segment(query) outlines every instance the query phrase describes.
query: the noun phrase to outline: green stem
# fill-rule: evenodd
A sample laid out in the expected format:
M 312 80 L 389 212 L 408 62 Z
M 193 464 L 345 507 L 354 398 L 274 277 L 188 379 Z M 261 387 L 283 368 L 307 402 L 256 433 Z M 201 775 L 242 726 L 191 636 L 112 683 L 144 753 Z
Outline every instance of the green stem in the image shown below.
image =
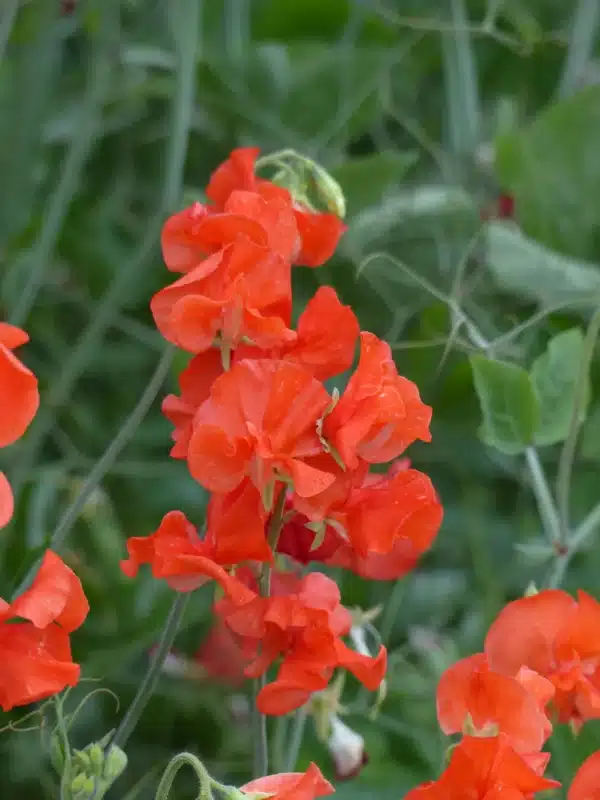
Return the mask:
M 6 0 L 4 9 L 0 18 L 0 61 L 2 60 L 6 46 L 9 40 L 12 28 L 17 15 L 20 3 L 20 0 Z
M 49 547 L 54 550 L 60 550 L 85 504 L 100 482 L 134 434 L 154 401 L 170 368 L 174 352 L 169 345 L 166 349 L 136 406 L 121 427 L 119 431 L 106 450 L 94 466 L 87 477 L 76 499 L 65 511 L 50 538 Z M 16 592 L 17 595 L 27 586 L 32 579 L 39 566 L 38 560 L 30 568 Z
M 213 785 L 220 786 L 213 781 L 201 761 L 194 755 L 187 752 L 183 752 L 178 754 L 171 760 L 163 774 L 155 795 L 155 800 L 168 800 L 171 789 L 175 779 L 180 769 L 186 765 L 191 767 L 197 775 L 200 785 L 200 793 L 198 796 L 199 800 L 209 800 L 213 797 L 212 790 Z
M 573 93 L 581 86 L 581 82 L 585 75 L 585 71 L 593 56 L 596 40 L 597 29 L 600 21 L 600 4 L 598 0 L 579 0 L 573 15 L 567 53 L 559 83 L 556 91 L 557 99 L 562 99 Z
M 88 364 L 90 356 L 98 348 L 103 336 L 114 320 L 130 287 L 138 277 L 153 254 L 165 214 L 176 206 L 180 198 L 185 162 L 194 106 L 195 74 L 201 16 L 201 0 L 188 0 L 177 7 L 180 12 L 175 31 L 178 53 L 176 82 L 172 105 L 172 124 L 165 157 L 165 177 L 156 212 L 152 216 L 138 246 L 129 261 L 116 270 L 114 278 L 104 294 L 94 316 L 74 347 L 68 359 L 62 366 L 55 381 L 47 394 L 46 401 L 29 430 L 13 483 L 13 492 L 18 495 L 37 461 L 39 452 L 47 435 L 54 425 L 57 412 L 71 398 L 75 385 Z
M 70 745 L 68 737 L 67 727 L 62 708 L 63 698 L 57 695 L 53 698 L 57 722 L 57 728 L 59 732 L 61 741 L 61 745 L 64 751 L 63 758 L 63 769 L 60 782 L 60 800 L 69 800 L 70 794 L 69 790 L 72 776 L 72 759 Z
M 582 423 L 589 390 L 589 373 L 600 328 L 600 310 L 594 314 L 587 331 L 583 347 L 583 353 L 579 369 L 567 437 L 561 450 L 558 467 L 556 483 L 556 493 L 561 531 L 564 539 L 568 538 L 570 527 L 570 500 L 571 480 L 579 433 Z
M 294 772 L 296 768 L 297 763 L 304 735 L 306 724 L 308 717 L 309 705 L 307 704 L 298 709 L 294 717 L 291 735 L 288 750 L 288 754 L 284 772 Z
M 526 461 L 530 474 L 532 487 L 545 531 L 550 543 L 554 546 L 562 540 L 560 521 L 537 450 L 529 446 L 525 452 Z
M 158 647 L 151 661 L 145 676 L 132 703 L 128 709 L 115 734 L 109 747 L 117 746 L 123 749 L 141 716 L 157 684 L 162 668 L 171 648 L 184 614 L 189 598 L 189 593 L 178 593 L 173 603 L 165 624 Z
M 550 588 L 557 588 L 561 583 L 567 568 L 573 556 L 577 554 L 585 544 L 597 531 L 600 526 L 600 502 L 592 510 L 575 531 L 571 538 L 567 541 L 566 551 L 562 553 L 558 556 L 548 579 L 547 584 Z
M 260 713 L 257 703 L 258 695 L 267 682 L 267 671 L 253 682 L 253 707 L 252 711 L 254 735 L 254 774 L 256 778 L 262 777 L 268 774 L 269 757 L 268 750 L 268 740 L 266 716 Z M 274 554 L 283 523 L 286 492 L 285 486 L 281 486 L 270 521 L 267 533 L 267 541 Z M 264 597 L 270 597 L 271 581 L 271 564 L 263 564 L 259 584 L 260 594 Z
M 26 265 L 27 282 L 10 315 L 10 322 L 20 327 L 24 326 L 44 282 L 46 269 L 49 264 L 65 219 L 75 196 L 85 164 L 92 149 L 97 131 L 98 121 L 104 100 L 111 85 L 111 77 L 115 56 L 115 30 L 119 28 L 118 8 L 116 4 L 106 3 L 102 8 L 102 23 L 98 36 L 99 42 L 92 52 L 88 69 L 88 84 L 81 102 L 79 115 L 72 143 L 63 162 L 58 182 L 48 201 L 39 235 L 33 249 L 31 258 Z

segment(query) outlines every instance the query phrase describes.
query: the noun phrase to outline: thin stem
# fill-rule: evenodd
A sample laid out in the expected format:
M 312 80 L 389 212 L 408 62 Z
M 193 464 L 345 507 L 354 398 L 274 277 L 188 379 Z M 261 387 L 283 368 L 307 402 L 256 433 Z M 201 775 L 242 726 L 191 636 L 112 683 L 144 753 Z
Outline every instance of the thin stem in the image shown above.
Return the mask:
M 561 528 L 559 518 L 537 450 L 533 447 L 528 447 L 525 452 L 526 461 L 530 474 L 532 487 L 546 534 L 550 542 L 554 546 L 561 541 Z
M 600 21 L 600 0 L 579 0 L 574 11 L 565 62 L 556 93 L 558 99 L 563 98 L 576 91 L 585 75 L 585 70 L 593 56 L 598 25 Z
M 175 779 L 180 769 L 186 765 L 191 767 L 197 775 L 200 786 L 200 792 L 198 796 L 202 800 L 208 800 L 213 797 L 212 790 L 213 784 L 219 786 L 211 778 L 201 761 L 194 755 L 186 751 L 175 756 L 170 762 L 165 770 L 161 779 L 155 795 L 155 800 L 168 800 L 169 794 Z
M 571 560 L 594 534 L 595 534 L 600 526 L 600 502 L 592 510 L 575 531 L 573 535 L 568 542 L 565 551 L 558 555 L 547 582 L 548 588 L 558 588 L 562 581 L 567 568 Z
M 553 548 L 562 541 L 562 529 L 558 511 L 536 448 L 530 445 L 525 452 L 526 463 L 530 475 L 532 487 L 546 534 Z M 471 320 L 461 311 L 467 332 L 473 343 L 489 355 L 491 349 L 491 345 Z
M 267 673 L 265 669 L 265 673 L 253 681 L 253 707 L 252 711 L 254 734 L 254 774 L 256 778 L 262 777 L 268 774 L 269 755 L 268 750 L 268 737 L 266 716 L 260 713 L 257 702 L 260 691 L 266 685 Z M 274 553 L 282 527 L 286 493 L 285 486 L 281 486 L 270 521 L 267 533 L 267 541 Z M 271 579 L 271 565 L 264 563 L 262 569 L 259 584 L 260 593 L 264 597 L 270 597 Z
M 560 454 L 557 475 L 556 490 L 559 518 L 563 537 L 567 538 L 570 527 L 570 495 L 572 471 L 576 451 L 578 436 L 583 420 L 583 414 L 588 396 L 589 388 L 589 373 L 598 335 L 600 331 L 600 310 L 594 314 L 586 333 L 572 407 L 568 433 Z
M 145 676 L 132 703 L 128 709 L 113 738 L 109 747 L 115 746 L 124 749 L 129 738 L 140 718 L 156 686 L 162 670 L 163 665 L 170 650 L 185 612 L 186 607 L 189 600 L 189 593 L 178 593 L 169 612 L 158 647 L 151 661 Z
M 294 772 L 296 767 L 304 735 L 308 715 L 309 705 L 307 704 L 298 709 L 294 717 L 291 736 L 289 744 L 285 772 Z
M 169 346 L 165 350 L 152 376 L 136 406 L 121 427 L 119 431 L 106 450 L 91 470 L 74 502 L 66 509 L 50 539 L 49 547 L 56 551 L 60 549 L 89 498 L 121 452 L 131 439 L 153 403 L 159 391 L 170 368 L 174 353 L 173 348 Z M 37 561 L 29 570 L 16 593 L 18 594 L 28 585 L 40 564 Z
M 252 683 L 252 699 L 253 703 L 252 712 L 252 723 L 254 743 L 253 768 L 254 778 L 264 777 L 268 772 L 269 764 L 268 735 L 266 721 L 266 716 L 262 714 L 258 711 L 257 702 L 258 696 L 266 681 L 266 673 L 261 678 L 255 679 Z
M 0 19 L 0 61 L 2 60 L 6 46 L 9 40 L 12 28 L 19 8 L 20 0 L 5 0 L 5 6 Z
M 72 774 L 72 761 L 70 745 L 68 737 L 67 728 L 62 706 L 63 698 L 56 696 L 54 698 L 54 704 L 57 721 L 57 727 L 60 735 L 61 745 L 64 751 L 63 756 L 62 772 L 60 784 L 60 800 L 69 800 L 70 792 L 70 786 Z
M 179 51 L 175 89 L 171 113 L 172 122 L 165 160 L 165 177 L 157 208 L 129 262 L 115 272 L 115 276 L 102 298 L 94 316 L 74 347 L 69 359 L 64 363 L 47 397 L 45 405 L 33 422 L 23 449 L 23 454 L 13 482 L 13 492 L 18 495 L 26 481 L 46 437 L 54 425 L 57 412 L 69 399 L 79 378 L 89 362 L 89 355 L 97 349 L 102 338 L 118 313 L 129 288 L 145 267 L 154 250 L 166 211 L 171 210 L 179 201 L 194 105 L 196 57 L 200 39 L 201 0 L 187 0 L 185 7 L 177 8 L 181 12 L 176 32 Z
M 102 27 L 99 33 L 99 41 L 90 58 L 88 82 L 80 107 L 80 111 L 72 143 L 63 162 L 58 182 L 48 201 L 39 236 L 34 246 L 31 259 L 26 264 L 27 282 L 10 316 L 10 322 L 20 327 L 24 325 L 43 285 L 46 270 L 81 178 L 82 171 L 94 143 L 103 102 L 111 84 L 110 78 L 115 57 L 114 29 L 118 27 L 118 7 L 108 2 L 103 8 Z
M 569 543 L 569 550 L 574 551 L 580 549 L 585 542 L 594 534 L 600 525 L 600 503 L 598 503 L 583 521 L 574 533 Z

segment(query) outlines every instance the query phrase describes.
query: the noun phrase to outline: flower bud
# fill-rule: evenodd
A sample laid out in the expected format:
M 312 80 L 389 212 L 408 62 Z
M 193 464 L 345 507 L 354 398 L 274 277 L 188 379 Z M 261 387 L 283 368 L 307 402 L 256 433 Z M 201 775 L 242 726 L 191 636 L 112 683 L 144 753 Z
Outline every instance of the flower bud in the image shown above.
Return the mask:
M 312 167 L 312 174 L 315 186 L 318 196 L 328 211 L 343 219 L 346 214 L 346 203 L 343 191 L 339 183 L 324 169 L 315 163 Z
M 87 753 L 90 765 L 90 769 L 93 774 L 99 777 L 103 775 L 104 761 L 104 753 L 101 747 L 96 743 L 92 743 L 87 750 Z
M 369 761 L 365 749 L 363 737 L 345 724 L 337 715 L 333 714 L 330 719 L 331 730 L 327 746 L 334 762 L 336 777 L 339 781 L 357 776 L 364 765 Z
M 70 789 L 73 797 L 81 800 L 91 798 L 94 796 L 96 789 L 96 783 L 94 778 L 83 773 L 80 773 L 72 780 Z
M 113 782 L 117 780 L 127 767 L 128 759 L 126 753 L 120 748 L 112 744 L 105 754 L 104 759 L 103 780 L 110 786 Z

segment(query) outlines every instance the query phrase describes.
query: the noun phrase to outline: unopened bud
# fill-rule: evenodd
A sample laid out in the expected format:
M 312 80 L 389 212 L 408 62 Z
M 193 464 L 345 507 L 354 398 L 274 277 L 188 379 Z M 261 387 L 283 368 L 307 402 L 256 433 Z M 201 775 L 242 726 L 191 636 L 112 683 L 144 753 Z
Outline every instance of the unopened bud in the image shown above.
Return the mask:
M 94 795 L 96 788 L 96 783 L 94 778 L 83 773 L 79 773 L 71 782 L 71 791 L 74 797 L 83 799 L 92 798 Z
M 531 597 L 536 595 L 540 592 L 539 591 L 536 586 L 536 585 L 532 580 L 528 585 L 525 591 L 524 596 L 525 597 Z
M 109 785 L 113 782 L 117 780 L 127 767 L 128 759 L 126 754 L 119 746 L 112 745 L 104 757 L 104 761 L 103 778 Z
M 96 743 L 94 743 L 88 747 L 88 754 L 92 773 L 97 776 L 101 777 L 103 773 L 104 763 L 104 754 L 102 748 Z
M 343 219 L 346 214 L 346 203 L 343 191 L 339 183 L 324 169 L 315 163 L 312 168 L 312 173 L 315 186 L 319 198 L 327 209 L 327 210 Z
M 337 780 L 348 779 L 357 775 L 368 760 L 363 737 L 344 723 L 335 713 L 330 719 L 331 731 L 327 744 L 330 753 L 334 762 Z

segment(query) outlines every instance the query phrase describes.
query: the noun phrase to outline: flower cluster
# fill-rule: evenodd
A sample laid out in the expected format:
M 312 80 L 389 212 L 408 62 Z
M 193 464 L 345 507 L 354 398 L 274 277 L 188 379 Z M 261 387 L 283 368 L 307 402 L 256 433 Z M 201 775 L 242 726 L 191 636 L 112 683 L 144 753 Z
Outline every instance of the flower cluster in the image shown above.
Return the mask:
M 529 798 L 536 792 L 558 786 L 557 782 L 543 777 L 550 755 L 541 751 L 556 723 L 568 723 L 577 730 L 588 720 L 600 718 L 600 603 L 580 590 L 577 601 L 561 590 L 544 590 L 514 601 L 504 608 L 490 627 L 485 641 L 484 652 L 464 659 L 449 668 L 441 677 L 437 692 L 437 716 L 441 728 L 447 735 L 462 734 L 462 740 L 452 749 L 448 767 L 437 781 L 418 787 L 409 793 L 407 800 L 450 800 L 466 797 L 483 799 L 506 794 L 513 798 Z M 574 778 L 568 800 L 589 800 L 600 795 L 600 752 L 590 757 Z
M 54 552 L 49 550 L 45 554 L 32 585 L 11 603 L 0 598 L 0 706 L 4 711 L 45 698 L 77 683 L 80 667 L 72 661 L 69 634 L 83 623 L 89 608 L 79 580 Z M 14 354 L 14 350 L 28 341 L 28 335 L 20 329 L 6 323 L 0 323 L 0 447 L 11 445 L 24 434 L 36 413 L 40 402 L 36 377 Z M 11 487 L 4 473 L 0 473 L 0 527 L 6 526 L 13 516 L 14 502 Z
M 221 594 L 214 607 L 217 624 L 212 636 L 227 642 L 246 678 L 258 678 L 277 664 L 276 676 L 261 689 L 257 702 L 260 713 L 276 715 L 290 712 L 326 688 L 336 668 L 348 670 L 371 691 L 379 688 L 386 671 L 386 648 L 375 654 L 355 651 L 343 641 L 352 628 L 352 615 L 343 607 L 336 583 L 319 571 L 303 575 L 300 566 L 313 562 L 344 567 L 365 577 L 387 580 L 406 574 L 431 545 L 441 524 L 442 509 L 430 480 L 400 457 L 415 440 L 430 441 L 431 409 L 422 402 L 415 384 L 398 374 L 389 346 L 370 332 L 361 332 L 355 315 L 330 286 L 321 286 L 292 325 L 292 275 L 296 266 L 318 267 L 331 256 L 345 227 L 336 214 L 318 212 L 295 181 L 290 188 L 257 177 L 258 149 L 237 149 L 213 174 L 206 191 L 208 205 L 195 203 L 167 220 L 162 233 L 162 250 L 167 269 L 182 275 L 152 298 L 151 311 L 163 337 L 193 356 L 180 376 L 180 394 L 166 397 L 162 409 L 174 426 L 172 457 L 186 460 L 191 476 L 211 493 L 203 536 L 179 510 L 168 513 L 152 536 L 128 539 L 123 571 L 133 577 L 142 563 L 177 591 L 192 591 L 210 579 L 218 584 Z M 314 164 L 317 191 L 329 209 L 340 209 L 331 180 Z M 341 396 L 327 389 L 325 382 L 351 369 L 359 344 L 358 364 Z M 371 472 L 372 465 L 388 465 L 387 472 Z

